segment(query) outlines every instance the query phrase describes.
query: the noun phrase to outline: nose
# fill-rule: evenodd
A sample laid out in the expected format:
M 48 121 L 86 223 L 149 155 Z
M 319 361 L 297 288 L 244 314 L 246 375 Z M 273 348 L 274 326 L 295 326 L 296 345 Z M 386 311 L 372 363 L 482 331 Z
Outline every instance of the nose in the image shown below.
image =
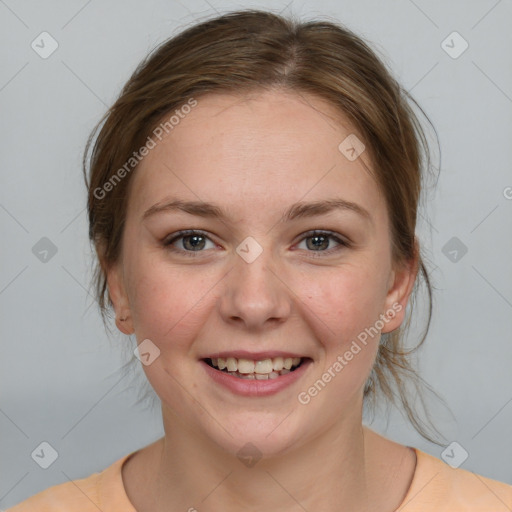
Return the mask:
M 289 317 L 292 306 L 293 294 L 279 276 L 279 272 L 275 270 L 267 251 L 263 251 L 254 262 L 248 263 L 235 254 L 234 268 L 228 273 L 224 282 L 225 288 L 219 300 L 220 315 L 228 323 L 240 326 L 247 330 L 256 331 L 267 329 L 281 324 Z

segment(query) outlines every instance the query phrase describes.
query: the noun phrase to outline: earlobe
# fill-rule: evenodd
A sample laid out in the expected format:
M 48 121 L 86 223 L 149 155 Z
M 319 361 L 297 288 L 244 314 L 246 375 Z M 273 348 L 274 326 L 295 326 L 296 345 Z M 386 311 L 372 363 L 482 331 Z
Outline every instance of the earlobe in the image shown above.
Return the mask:
M 106 272 L 108 292 L 111 301 L 112 301 L 115 313 L 115 322 L 118 329 L 125 334 L 129 335 L 134 333 L 132 318 L 129 303 L 124 284 L 122 269 L 119 265 L 115 264 L 110 267 Z
M 414 287 L 418 271 L 419 258 L 416 256 L 415 258 L 403 263 L 392 272 L 390 283 L 385 303 L 387 309 L 383 314 L 387 316 L 389 320 L 381 332 L 384 333 L 390 332 L 398 328 L 402 323 L 405 317 L 406 307 Z
M 115 319 L 116 325 L 120 331 L 127 335 L 130 335 L 134 333 L 134 328 L 133 330 L 131 318 L 132 317 L 128 316 L 120 318 L 116 312 L 116 317 Z

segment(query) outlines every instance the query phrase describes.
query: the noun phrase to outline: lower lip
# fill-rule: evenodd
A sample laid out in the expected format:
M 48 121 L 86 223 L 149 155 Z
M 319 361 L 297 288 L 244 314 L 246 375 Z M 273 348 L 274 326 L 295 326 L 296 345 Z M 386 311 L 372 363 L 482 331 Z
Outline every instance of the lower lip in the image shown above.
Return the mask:
M 225 387 L 234 393 L 244 396 L 262 397 L 276 394 L 300 379 L 312 362 L 309 358 L 301 364 L 297 369 L 274 379 L 263 380 L 239 378 L 219 370 L 215 369 L 202 360 L 200 361 L 208 374 L 215 382 Z

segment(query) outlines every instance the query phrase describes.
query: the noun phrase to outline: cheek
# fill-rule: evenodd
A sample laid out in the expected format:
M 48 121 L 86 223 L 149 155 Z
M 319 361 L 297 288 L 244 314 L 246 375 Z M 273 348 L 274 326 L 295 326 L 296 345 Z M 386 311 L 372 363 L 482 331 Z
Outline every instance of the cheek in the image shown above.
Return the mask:
M 150 339 L 162 350 L 178 350 L 184 347 L 201 325 L 208 291 L 214 283 L 213 278 L 211 283 L 207 276 L 198 277 L 199 271 L 192 275 L 187 271 L 175 271 L 167 265 L 161 263 L 153 262 L 152 264 L 138 265 L 131 269 L 133 278 L 130 296 L 130 303 L 133 313 L 135 333 L 139 342 L 146 338 Z
M 316 278 L 302 281 L 303 302 L 308 306 L 302 310 L 309 326 L 314 326 L 314 335 L 322 346 L 317 369 L 302 391 L 299 400 L 313 400 L 319 414 L 325 414 L 325 406 L 334 414 L 344 407 L 349 408 L 352 400 L 358 400 L 374 364 L 380 338 L 380 331 L 375 329 L 375 324 L 381 314 L 385 296 L 382 275 L 377 272 L 368 272 L 367 268 L 345 266 L 336 272 L 329 271 L 329 278 Z
M 317 319 L 316 324 L 323 325 L 323 331 L 325 335 L 326 345 L 341 345 L 340 349 L 352 339 L 356 337 L 367 328 L 373 326 L 383 310 L 386 292 L 385 281 L 382 275 L 382 270 L 373 270 L 366 265 L 344 265 L 335 270 L 329 269 L 324 272 L 317 272 L 315 276 L 305 276 L 296 284 L 301 288 L 302 299 L 310 311 L 310 316 Z

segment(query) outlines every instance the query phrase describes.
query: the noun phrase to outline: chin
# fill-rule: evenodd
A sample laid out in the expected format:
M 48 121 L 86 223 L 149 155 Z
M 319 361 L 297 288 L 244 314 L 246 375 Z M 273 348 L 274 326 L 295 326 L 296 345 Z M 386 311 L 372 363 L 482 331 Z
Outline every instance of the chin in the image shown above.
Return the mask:
M 216 418 L 225 429 L 215 422 L 206 428 L 205 434 L 210 440 L 218 445 L 221 449 L 243 461 L 244 457 L 255 459 L 277 457 L 299 447 L 307 439 L 306 424 L 302 432 L 297 423 L 298 415 L 296 411 L 292 412 L 288 409 L 276 413 L 264 412 L 250 412 L 246 411 Z

